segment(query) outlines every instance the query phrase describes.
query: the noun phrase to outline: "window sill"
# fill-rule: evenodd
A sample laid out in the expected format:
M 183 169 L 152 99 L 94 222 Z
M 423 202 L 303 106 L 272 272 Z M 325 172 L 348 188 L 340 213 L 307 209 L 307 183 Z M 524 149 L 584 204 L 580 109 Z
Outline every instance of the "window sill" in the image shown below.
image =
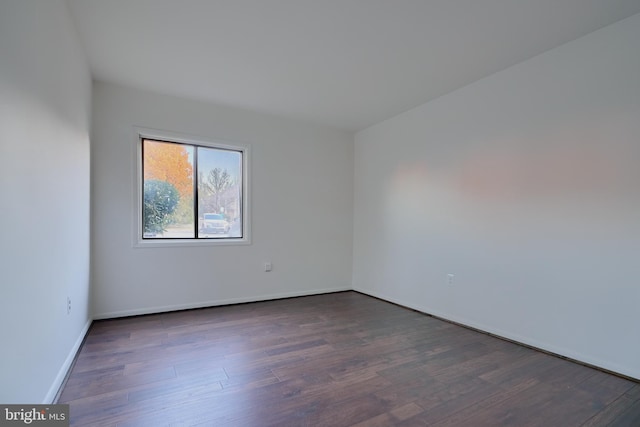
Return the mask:
M 246 245 L 250 245 L 251 243 L 250 239 L 246 238 L 234 238 L 230 239 L 144 239 L 146 240 L 139 239 L 134 244 L 134 248 L 155 248 L 178 247 L 220 246 Z

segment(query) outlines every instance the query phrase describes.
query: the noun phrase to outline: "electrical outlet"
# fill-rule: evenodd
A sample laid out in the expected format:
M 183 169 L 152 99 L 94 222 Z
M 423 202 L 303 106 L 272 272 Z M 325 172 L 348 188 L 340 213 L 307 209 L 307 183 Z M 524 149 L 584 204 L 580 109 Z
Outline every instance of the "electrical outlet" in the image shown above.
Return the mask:
M 264 270 L 265 272 L 269 272 L 272 271 L 272 263 L 269 261 L 268 261 L 264 263 Z
M 69 315 L 71 311 L 71 301 L 70 297 L 67 297 L 67 314 Z
M 447 283 L 448 285 L 452 285 L 453 284 L 454 274 L 449 273 L 448 275 L 447 273 Z

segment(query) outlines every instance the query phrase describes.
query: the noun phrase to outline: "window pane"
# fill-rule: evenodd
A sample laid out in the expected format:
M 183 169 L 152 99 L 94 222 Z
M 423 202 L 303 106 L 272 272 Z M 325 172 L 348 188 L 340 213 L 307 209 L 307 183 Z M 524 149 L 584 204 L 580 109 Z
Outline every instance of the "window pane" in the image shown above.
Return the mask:
M 242 220 L 242 152 L 233 150 L 218 149 L 203 147 L 197 147 L 198 187 L 198 238 L 241 238 L 243 233 Z
M 193 146 L 144 139 L 142 148 L 143 160 L 143 238 L 194 238 L 194 216 L 193 207 L 194 203 L 193 170 Z

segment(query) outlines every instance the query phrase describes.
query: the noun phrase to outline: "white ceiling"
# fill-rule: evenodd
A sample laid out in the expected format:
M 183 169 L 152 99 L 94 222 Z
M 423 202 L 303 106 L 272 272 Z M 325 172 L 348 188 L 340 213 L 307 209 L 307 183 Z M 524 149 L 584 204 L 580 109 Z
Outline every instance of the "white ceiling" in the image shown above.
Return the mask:
M 353 131 L 364 128 L 611 23 L 640 12 L 639 0 L 68 0 L 81 39 L 86 49 L 93 75 L 96 79 L 163 93 L 258 111 Z

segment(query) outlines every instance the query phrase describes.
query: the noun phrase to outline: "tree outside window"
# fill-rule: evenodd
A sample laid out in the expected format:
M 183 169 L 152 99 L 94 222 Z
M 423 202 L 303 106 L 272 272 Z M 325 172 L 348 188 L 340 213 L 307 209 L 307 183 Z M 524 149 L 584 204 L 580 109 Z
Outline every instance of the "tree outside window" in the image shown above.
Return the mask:
M 142 206 L 142 239 L 235 239 L 243 237 L 243 150 L 224 147 L 208 146 L 142 138 L 143 201 Z

